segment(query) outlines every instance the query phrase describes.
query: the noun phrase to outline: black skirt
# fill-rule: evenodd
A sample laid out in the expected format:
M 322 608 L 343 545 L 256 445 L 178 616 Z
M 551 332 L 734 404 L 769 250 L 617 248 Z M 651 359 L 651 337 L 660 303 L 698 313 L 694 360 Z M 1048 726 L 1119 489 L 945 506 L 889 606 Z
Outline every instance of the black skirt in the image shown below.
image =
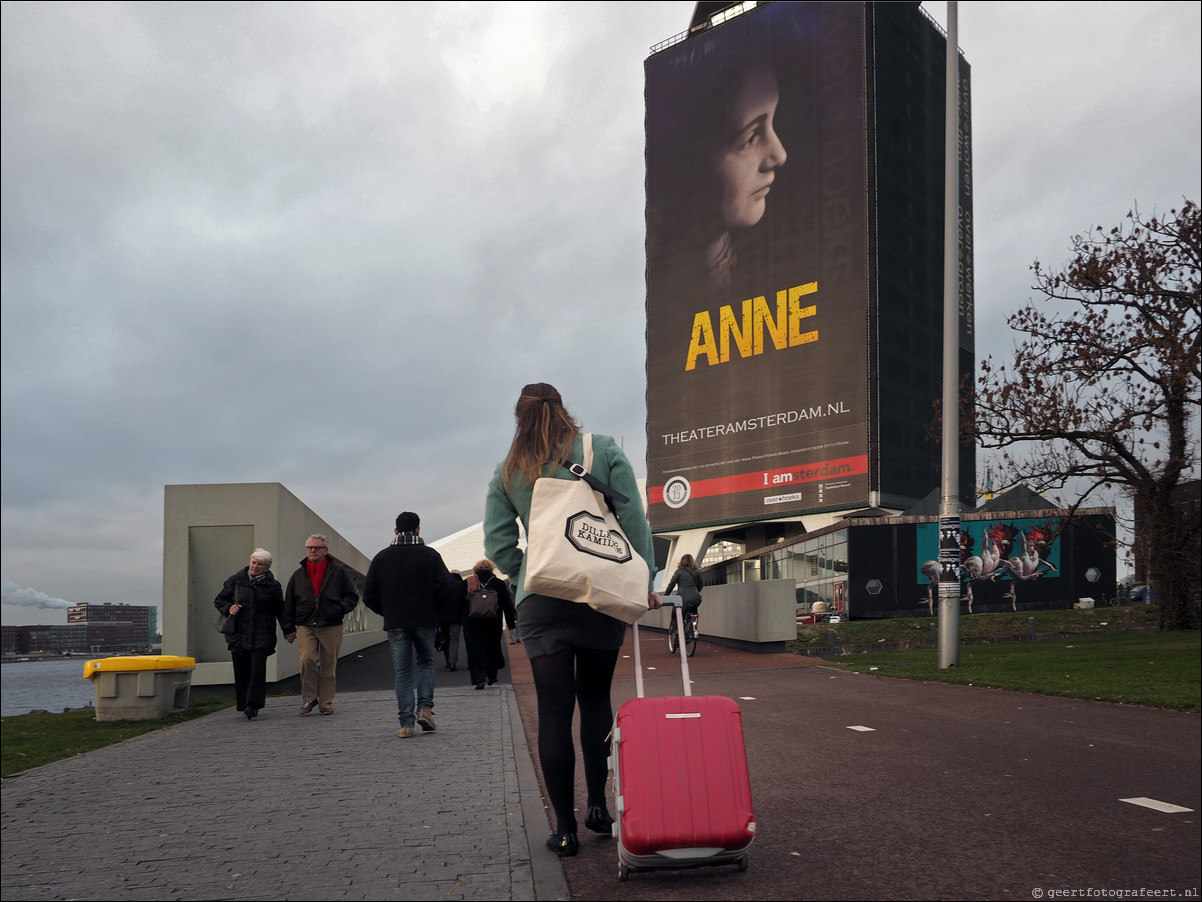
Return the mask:
M 627 626 L 624 622 L 597 611 L 586 604 L 539 595 L 527 595 L 519 604 L 517 610 L 518 632 L 529 658 L 558 653 L 566 649 L 583 648 L 598 650 L 619 650 L 623 643 Z

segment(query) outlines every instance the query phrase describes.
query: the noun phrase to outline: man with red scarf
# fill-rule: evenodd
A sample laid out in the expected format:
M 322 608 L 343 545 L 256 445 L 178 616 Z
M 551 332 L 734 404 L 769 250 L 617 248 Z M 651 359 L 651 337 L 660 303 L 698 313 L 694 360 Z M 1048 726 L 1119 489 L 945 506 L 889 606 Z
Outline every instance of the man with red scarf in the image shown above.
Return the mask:
M 307 715 L 317 708 L 322 715 L 333 714 L 336 668 L 343 635 L 343 620 L 358 604 L 359 596 L 350 573 L 340 562 L 328 553 L 327 536 L 316 534 L 306 540 L 306 556 L 289 581 L 285 595 L 285 610 L 290 621 L 296 624 L 302 700 L 300 715 Z

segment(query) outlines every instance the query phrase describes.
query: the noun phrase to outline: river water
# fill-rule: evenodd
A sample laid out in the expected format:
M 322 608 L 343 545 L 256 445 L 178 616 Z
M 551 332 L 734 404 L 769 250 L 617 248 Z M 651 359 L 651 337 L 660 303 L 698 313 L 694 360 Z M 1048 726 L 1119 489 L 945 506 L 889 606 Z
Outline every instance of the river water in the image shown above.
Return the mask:
M 23 662 L 6 662 L 0 665 L 0 715 L 5 717 L 27 713 L 33 710 L 44 710 L 59 714 L 66 708 L 80 708 L 94 704 L 94 682 L 83 678 L 83 670 L 88 658 L 74 658 L 61 658 Z

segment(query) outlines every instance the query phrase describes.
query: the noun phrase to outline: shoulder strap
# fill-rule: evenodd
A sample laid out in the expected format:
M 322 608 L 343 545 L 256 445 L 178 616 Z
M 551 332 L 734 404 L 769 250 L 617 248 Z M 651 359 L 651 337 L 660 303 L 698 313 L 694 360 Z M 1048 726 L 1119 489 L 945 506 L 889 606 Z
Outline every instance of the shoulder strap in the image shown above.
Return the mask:
M 629 501 L 628 497 L 608 486 L 590 472 L 592 464 L 592 434 L 583 434 L 583 465 L 572 463 L 568 465 L 567 469 L 579 478 L 583 479 L 590 487 L 599 492 L 608 500 L 611 505 L 615 503 L 625 503 Z

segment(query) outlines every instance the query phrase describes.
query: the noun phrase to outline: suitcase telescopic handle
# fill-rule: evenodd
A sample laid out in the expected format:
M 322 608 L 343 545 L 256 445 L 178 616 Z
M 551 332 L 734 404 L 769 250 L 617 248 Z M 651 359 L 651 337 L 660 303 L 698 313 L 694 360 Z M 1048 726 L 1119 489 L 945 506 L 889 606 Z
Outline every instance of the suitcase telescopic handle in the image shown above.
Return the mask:
M 679 604 L 673 604 L 678 636 L 682 638 L 677 643 L 681 659 L 681 670 L 684 696 L 691 696 L 691 681 L 684 638 L 683 606 Z M 633 625 L 636 690 L 637 698 L 644 698 L 644 690 L 640 648 L 640 641 L 637 620 Z
M 691 697 L 691 680 L 686 649 L 685 634 L 685 628 L 683 618 L 683 604 L 674 605 L 674 615 L 676 619 L 678 640 L 677 645 L 681 660 L 681 669 L 683 685 L 683 694 Z

